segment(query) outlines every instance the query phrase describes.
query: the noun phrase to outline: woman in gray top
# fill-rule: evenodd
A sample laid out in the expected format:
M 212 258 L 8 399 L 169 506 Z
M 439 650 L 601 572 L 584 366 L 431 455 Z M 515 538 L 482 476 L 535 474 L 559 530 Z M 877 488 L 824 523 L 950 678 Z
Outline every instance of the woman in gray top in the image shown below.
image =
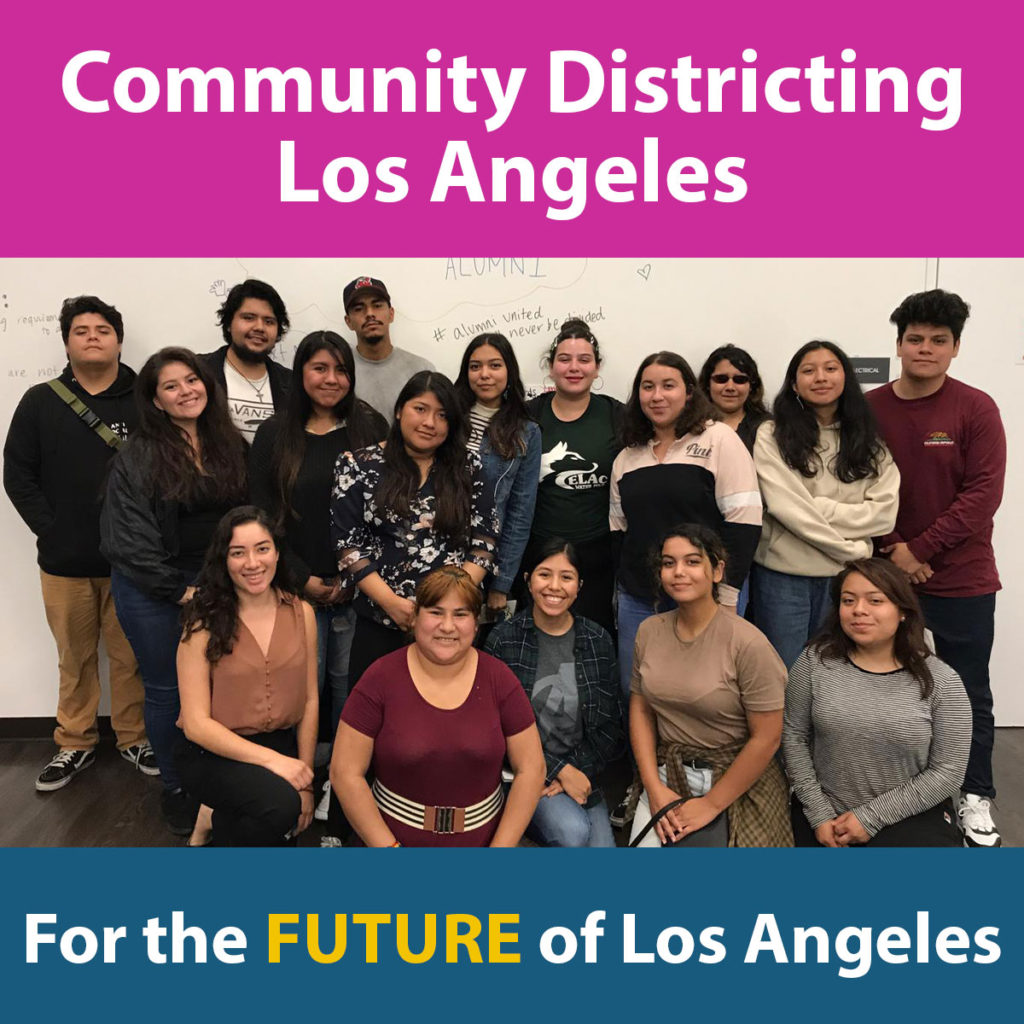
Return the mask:
M 874 558 L 849 562 L 833 583 L 831 612 L 820 635 L 800 656 L 789 673 L 782 744 L 788 773 L 794 790 L 793 826 L 797 845 L 961 846 L 951 798 L 957 795 L 965 773 L 971 735 L 971 711 L 960 677 L 926 647 L 919 604 L 907 577 L 887 560 Z

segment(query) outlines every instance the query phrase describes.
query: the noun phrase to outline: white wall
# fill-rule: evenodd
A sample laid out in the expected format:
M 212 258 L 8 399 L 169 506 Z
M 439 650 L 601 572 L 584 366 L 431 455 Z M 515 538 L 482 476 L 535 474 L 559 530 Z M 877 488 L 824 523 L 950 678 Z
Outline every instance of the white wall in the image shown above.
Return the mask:
M 1024 499 L 1024 476 L 1015 465 L 1015 440 L 1024 424 L 1024 314 L 1018 304 L 1024 261 L 921 259 L 841 260 L 446 259 L 356 260 L 207 259 L 185 260 L 0 260 L 0 426 L 5 432 L 17 400 L 28 386 L 61 372 L 65 360 L 56 317 L 63 297 L 90 292 L 119 307 L 127 324 L 123 358 L 136 369 L 157 347 L 178 343 L 205 352 L 221 344 L 214 316 L 227 288 L 249 275 L 274 283 L 287 303 L 293 326 L 275 355 L 289 365 L 296 345 L 308 331 L 329 327 L 349 336 L 344 324 L 340 289 L 352 278 L 369 272 L 387 282 L 397 313 L 392 335 L 396 343 L 431 358 L 442 371 L 455 375 L 464 343 L 480 330 L 500 330 L 513 340 L 528 387 L 543 385 L 539 360 L 562 318 L 588 314 L 605 353 L 604 390 L 623 399 L 636 366 L 646 353 L 666 347 L 680 352 L 698 367 L 712 347 L 730 341 L 749 349 L 759 361 L 769 393 L 774 393 L 791 352 L 812 336 L 834 339 L 855 357 L 893 354 L 894 334 L 887 316 L 906 294 L 937 284 L 962 293 L 974 309 L 954 372 L 991 394 L 1001 406 L 1010 442 L 1010 469 L 1003 509 L 997 520 L 996 550 L 1005 589 L 999 597 L 993 675 L 999 725 L 1024 725 L 1024 693 L 1013 684 L 1014 624 L 1024 620 L 1021 581 L 1024 556 L 1010 541 L 1009 510 Z M 0 682 L 0 717 L 52 715 L 56 701 L 55 651 L 42 614 L 33 538 L 5 498 L 0 502 L 0 557 L 6 571 L 0 591 L 0 638 L 7 661 Z

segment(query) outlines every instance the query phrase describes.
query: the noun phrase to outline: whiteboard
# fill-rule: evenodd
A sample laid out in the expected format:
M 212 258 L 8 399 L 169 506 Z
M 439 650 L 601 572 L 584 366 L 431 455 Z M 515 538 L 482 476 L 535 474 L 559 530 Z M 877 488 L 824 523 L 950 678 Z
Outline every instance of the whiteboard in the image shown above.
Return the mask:
M 124 361 L 136 369 L 160 346 L 175 344 L 210 352 L 223 342 L 214 316 L 229 287 L 251 275 L 275 285 L 287 305 L 292 325 L 274 356 L 289 366 L 298 342 L 310 331 L 330 328 L 353 340 L 345 325 L 340 291 L 349 280 L 370 273 L 386 282 L 396 310 L 392 341 L 429 359 L 453 377 L 467 340 L 481 331 L 501 331 L 512 340 L 528 388 L 545 386 L 541 359 L 563 318 L 585 316 L 601 344 L 604 362 L 599 383 L 605 393 L 624 399 L 638 362 L 650 352 L 667 348 L 683 354 L 697 370 L 710 350 L 729 341 L 748 349 L 757 358 L 771 398 L 795 349 L 812 337 L 836 340 L 852 357 L 894 355 L 894 333 L 887 316 L 906 294 L 938 285 L 960 291 L 974 309 L 953 374 L 993 395 L 1002 411 L 1011 447 L 1006 497 L 996 531 L 997 558 L 1005 589 L 998 598 L 993 678 L 999 725 L 1024 725 L 1024 694 L 1013 683 L 1014 623 L 1024 620 L 1021 546 L 1010 543 L 1007 509 L 1024 500 L 1024 474 L 1014 467 L 1015 439 L 1024 427 L 1024 333 L 1019 299 L 1024 260 L 842 259 L 549 259 L 533 257 L 305 260 L 226 257 L 222 259 L 0 259 L 0 419 L 5 433 L 16 404 L 27 387 L 60 373 L 65 363 L 57 318 L 63 297 L 93 293 L 120 309 L 125 321 Z M 0 589 L 0 634 L 7 663 L 0 679 L 0 717 L 52 716 L 57 702 L 56 652 L 43 616 L 33 538 L 6 498 L 0 504 L 0 556 L 7 571 Z

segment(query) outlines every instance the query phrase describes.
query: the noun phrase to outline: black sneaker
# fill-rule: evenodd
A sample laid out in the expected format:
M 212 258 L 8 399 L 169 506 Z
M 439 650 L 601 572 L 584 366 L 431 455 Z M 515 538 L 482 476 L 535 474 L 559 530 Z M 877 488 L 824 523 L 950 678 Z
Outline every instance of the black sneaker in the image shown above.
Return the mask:
M 119 753 L 125 760 L 132 764 L 142 773 L 149 776 L 160 776 L 160 771 L 152 747 L 147 741 L 139 744 L 120 749 Z
M 42 792 L 48 792 L 60 789 L 67 785 L 77 773 L 92 764 L 95 759 L 95 752 L 92 748 L 87 750 L 68 750 L 59 752 L 48 764 L 39 775 L 35 783 L 36 790 Z
M 634 794 L 634 785 L 631 783 L 621 801 L 609 815 L 609 821 L 613 828 L 621 829 L 632 822 L 635 811 L 631 814 L 628 809 L 629 805 Z
M 198 806 L 196 802 L 190 795 L 179 789 L 173 792 L 165 790 L 161 795 L 161 810 L 165 823 L 170 831 L 176 835 L 188 836 L 192 833 L 198 811 Z

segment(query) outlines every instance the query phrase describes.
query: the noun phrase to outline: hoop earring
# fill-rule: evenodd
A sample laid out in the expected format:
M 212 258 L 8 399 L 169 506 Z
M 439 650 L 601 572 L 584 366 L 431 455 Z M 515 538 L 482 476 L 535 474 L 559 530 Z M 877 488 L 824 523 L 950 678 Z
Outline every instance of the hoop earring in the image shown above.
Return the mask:
M 553 379 L 550 374 L 545 374 L 542 380 L 542 385 L 546 390 L 550 390 L 554 388 L 554 383 Z
M 596 378 L 591 390 L 599 392 L 603 389 L 604 383 L 603 379 L 599 374 Z
M 799 394 L 794 395 L 801 409 L 806 410 L 806 407 Z

